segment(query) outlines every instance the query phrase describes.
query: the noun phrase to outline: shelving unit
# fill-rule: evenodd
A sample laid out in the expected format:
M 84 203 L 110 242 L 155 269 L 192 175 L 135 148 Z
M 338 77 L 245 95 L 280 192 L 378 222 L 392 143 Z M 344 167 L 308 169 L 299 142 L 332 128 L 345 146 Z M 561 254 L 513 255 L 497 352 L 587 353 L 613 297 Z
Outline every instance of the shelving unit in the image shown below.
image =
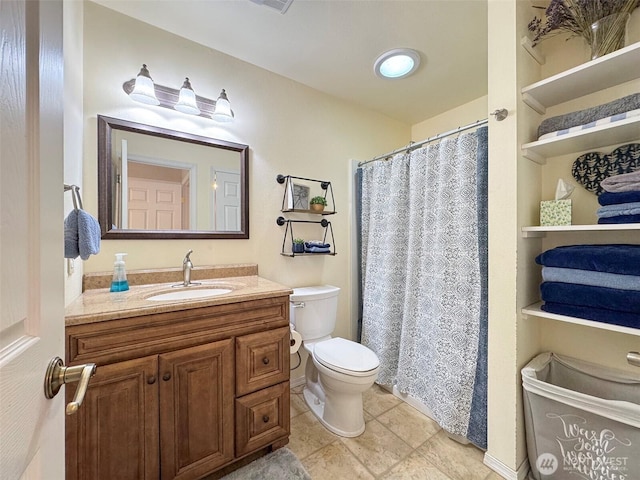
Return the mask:
M 335 241 L 331 222 L 324 218 L 320 220 L 298 219 L 288 219 L 283 216 L 279 216 L 275 222 L 280 226 L 286 226 L 283 239 L 281 255 L 289 257 L 304 256 L 336 256 Z M 275 180 L 280 184 L 284 184 L 285 188 L 282 203 L 281 212 L 286 213 L 300 214 L 322 216 L 332 215 L 336 214 L 335 201 L 331 182 L 328 181 L 278 174 Z M 296 238 L 293 231 L 295 224 L 318 224 L 324 229 L 322 238 L 324 243 L 330 243 L 331 252 L 321 253 L 298 253 L 287 250 L 287 239 L 289 245 L 293 245 L 293 239 Z M 294 198 L 294 180 L 319 183 L 321 188 L 324 192 L 324 197 L 327 202 L 327 205 L 324 210 L 320 211 L 313 210 L 306 208 L 295 207 Z M 326 241 L 330 238 L 330 242 Z
M 545 113 L 547 107 L 561 103 L 636 79 L 640 78 L 640 41 L 617 51 L 525 87 L 521 90 L 523 102 L 541 114 Z M 549 158 L 571 153 L 576 153 L 620 143 L 640 141 L 640 118 L 636 117 L 552 138 L 526 143 L 521 146 L 524 157 L 543 166 Z M 527 238 L 544 237 L 547 233 L 602 232 L 640 230 L 640 224 L 599 225 L 527 226 L 522 228 L 522 237 Z M 521 309 L 522 314 L 528 317 L 545 318 L 566 323 L 587 326 L 598 329 L 623 333 L 640 337 L 640 329 L 625 327 L 579 318 L 548 313 L 541 309 L 542 302 L 538 302 Z

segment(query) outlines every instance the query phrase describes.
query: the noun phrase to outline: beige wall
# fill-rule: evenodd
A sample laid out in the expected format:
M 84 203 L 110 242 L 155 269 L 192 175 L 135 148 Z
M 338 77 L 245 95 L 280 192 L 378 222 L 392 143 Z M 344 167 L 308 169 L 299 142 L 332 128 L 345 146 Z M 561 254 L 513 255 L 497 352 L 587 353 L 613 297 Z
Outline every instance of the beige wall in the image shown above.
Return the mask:
M 329 283 L 341 287 L 336 335 L 352 337 L 349 307 L 351 303 L 349 210 L 351 189 L 350 159 L 364 159 L 408 143 L 410 136 L 410 126 L 334 98 L 287 79 L 89 2 L 85 4 L 84 41 L 84 130 L 83 199 L 87 212 L 97 215 L 96 116 L 100 114 L 250 145 L 250 240 L 103 240 L 100 253 L 84 263 L 84 272 L 111 271 L 116 252 L 127 252 L 127 269 L 179 267 L 188 249 L 193 249 L 192 260 L 195 265 L 242 263 L 258 263 L 260 275 L 289 286 Z M 276 224 L 284 187 L 275 181 L 277 173 L 328 180 L 332 182 L 338 214 L 330 217 L 335 235 L 337 256 L 287 258 L 280 255 L 284 229 Z M 226 89 L 236 117 L 234 124 L 220 124 L 158 107 L 150 107 L 132 102 L 122 89 L 122 84 L 136 75 L 142 63 L 147 63 L 155 83 L 178 88 L 188 75 L 197 94 L 215 100 L 222 88 Z M 75 285 L 71 297 L 79 296 L 80 290 Z
M 411 137 L 412 141 L 417 142 L 427 139 L 441 133 L 487 118 L 488 114 L 487 103 L 487 95 L 479 98 L 421 122 L 412 126 L 411 133 Z
M 83 71 L 81 67 L 83 60 L 83 2 L 63 2 L 63 24 L 64 86 L 64 170 L 63 174 L 64 183 L 82 186 L 83 180 L 83 98 L 82 94 L 83 84 Z M 83 262 L 79 259 L 65 261 L 65 306 L 75 299 L 80 291 L 83 271 Z M 71 192 L 65 192 L 64 197 L 64 208 L 65 216 L 72 210 L 73 206 Z M 81 190 L 81 197 L 85 193 Z

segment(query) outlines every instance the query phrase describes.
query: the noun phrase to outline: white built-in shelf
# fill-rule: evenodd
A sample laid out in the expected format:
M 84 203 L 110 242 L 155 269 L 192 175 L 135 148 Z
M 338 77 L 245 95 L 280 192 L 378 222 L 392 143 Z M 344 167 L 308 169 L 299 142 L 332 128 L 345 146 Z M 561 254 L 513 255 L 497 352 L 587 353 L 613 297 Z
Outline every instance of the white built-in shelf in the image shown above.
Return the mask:
M 542 302 L 538 302 L 521 309 L 523 315 L 550 319 L 567 323 L 575 324 L 611 331 L 623 333 L 631 335 L 640 336 L 640 329 L 626 327 L 600 322 L 573 317 L 555 314 L 546 312 L 541 309 Z
M 524 102 L 543 115 L 547 107 L 558 104 L 639 78 L 640 78 L 640 41 L 611 53 L 525 87 L 521 91 Z
M 575 152 L 580 152 L 633 141 L 637 141 L 640 137 L 640 116 L 637 116 L 618 121 L 567 134 L 523 144 L 521 148 L 523 156 L 539 164 L 545 164 L 547 158 Z
M 561 232 L 590 232 L 613 231 L 640 230 L 640 223 L 630 223 L 628 224 L 600 224 L 578 225 L 554 226 L 528 226 L 522 227 L 522 237 L 526 238 L 545 237 L 546 233 Z

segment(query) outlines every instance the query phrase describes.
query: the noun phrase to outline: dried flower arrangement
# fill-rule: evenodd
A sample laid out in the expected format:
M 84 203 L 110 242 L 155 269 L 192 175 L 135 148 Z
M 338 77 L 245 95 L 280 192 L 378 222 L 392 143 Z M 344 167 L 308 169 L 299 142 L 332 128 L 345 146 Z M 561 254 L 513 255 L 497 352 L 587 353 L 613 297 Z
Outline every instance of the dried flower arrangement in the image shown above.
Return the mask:
M 621 13 L 628 14 L 640 6 L 640 0 L 552 0 L 545 11 L 546 20 L 543 24 L 542 19 L 536 17 L 529 23 L 528 28 L 534 35 L 532 42 L 534 46 L 544 39 L 562 33 L 570 33 L 569 39 L 576 36 L 583 37 L 589 45 L 593 45 L 593 31 L 592 24 L 610 15 Z M 625 25 L 621 25 L 622 33 Z

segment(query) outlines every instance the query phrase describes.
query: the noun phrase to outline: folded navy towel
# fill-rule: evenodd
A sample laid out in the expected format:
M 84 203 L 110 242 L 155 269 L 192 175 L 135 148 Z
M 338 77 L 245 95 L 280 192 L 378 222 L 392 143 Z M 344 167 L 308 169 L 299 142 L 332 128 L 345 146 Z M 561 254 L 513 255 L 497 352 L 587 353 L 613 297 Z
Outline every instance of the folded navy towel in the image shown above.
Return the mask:
M 557 282 L 596 286 L 626 290 L 633 290 L 640 291 L 640 276 L 632 275 L 624 275 L 612 273 L 567 268 L 547 267 L 542 267 L 542 279 L 546 282 Z
M 640 191 L 629 191 L 627 192 L 622 192 L 618 193 L 606 192 L 601 193 L 598 197 L 599 204 L 603 206 L 608 205 L 621 204 L 625 203 L 640 202 Z
M 535 260 L 538 264 L 545 266 L 580 269 L 629 275 L 640 275 L 640 245 L 616 244 L 603 244 L 601 245 L 573 245 L 557 247 L 546 251 L 537 256 Z
M 542 121 L 538 129 L 538 137 L 547 133 L 570 128 L 575 126 L 584 125 L 594 121 L 621 113 L 640 108 L 640 93 L 635 93 L 607 103 L 586 109 L 562 115 L 551 117 Z
M 544 282 L 540 285 L 541 299 L 546 302 L 562 303 L 587 307 L 591 307 L 631 313 L 640 314 L 640 292 L 636 291 L 624 290 L 584 285 L 556 282 Z
M 634 328 L 640 328 L 640 315 L 632 313 L 580 306 L 551 302 L 546 302 L 541 307 L 542 310 L 550 313 L 597 321 L 610 324 Z
M 77 210 L 78 234 L 78 242 L 79 254 L 82 260 L 87 260 L 90 255 L 94 255 L 100 252 L 101 231 L 98 221 L 86 211 L 80 209 Z
M 317 247 L 313 246 L 311 247 L 305 247 L 305 252 L 308 253 L 330 253 L 330 251 L 331 251 L 329 247 Z
M 636 223 L 640 223 L 640 217 L 639 213 L 634 215 L 621 215 L 609 217 L 602 217 L 598 219 L 598 224 L 621 224 Z
M 64 222 L 64 258 L 73 259 L 77 258 L 80 254 L 78 242 L 78 210 L 74 209 L 69 213 Z

